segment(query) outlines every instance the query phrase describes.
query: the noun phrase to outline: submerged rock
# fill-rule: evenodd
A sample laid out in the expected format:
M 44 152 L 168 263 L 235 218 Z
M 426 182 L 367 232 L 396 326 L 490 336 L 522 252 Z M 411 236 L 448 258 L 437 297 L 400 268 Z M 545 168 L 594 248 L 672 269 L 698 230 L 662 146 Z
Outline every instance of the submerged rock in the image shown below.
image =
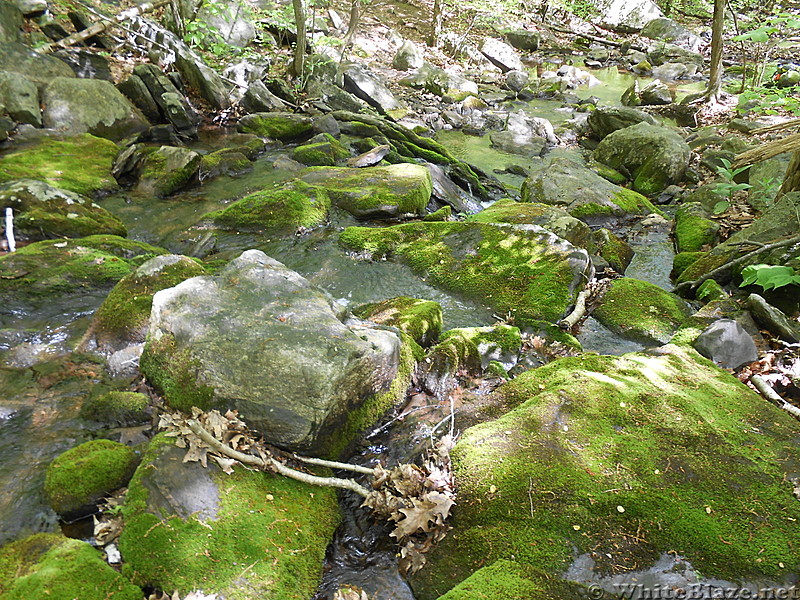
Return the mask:
M 140 362 L 141 371 L 161 390 L 171 407 L 187 410 L 194 405 L 206 410 L 235 408 L 248 425 L 263 434 L 270 443 L 286 448 L 325 452 L 350 440 L 357 430 L 346 430 L 357 416 L 377 403 L 386 403 L 385 395 L 400 371 L 401 340 L 396 333 L 343 324 L 340 309 L 328 295 L 280 263 L 253 249 L 228 264 L 218 276 L 192 278 L 154 295 L 147 344 Z
M 524 373 L 499 388 L 489 400 L 510 410 L 495 420 L 467 428 L 451 453 L 460 500 L 449 534 L 429 556 L 425 567 L 410 578 L 418 600 L 435 599 L 482 567 L 499 559 L 514 560 L 530 572 L 544 574 L 540 594 L 564 598 L 561 579 L 576 554 L 589 553 L 595 574 L 644 570 L 668 550 L 686 558 L 707 578 L 787 580 L 798 569 L 796 549 L 800 536 L 793 519 L 800 519 L 800 506 L 786 477 L 797 470 L 800 454 L 795 444 L 796 421 L 690 349 L 666 345 L 658 354 L 636 353 L 618 357 L 585 355 L 561 359 Z M 748 509 L 757 502 L 757 516 Z
M 526 324 L 541 320 L 554 322 L 560 319 L 585 281 L 584 277 L 591 267 L 586 251 L 575 247 L 537 225 L 516 225 L 455 222 L 418 222 L 377 229 L 373 228 L 349 227 L 341 233 L 340 242 L 346 247 L 367 253 L 375 258 L 393 256 L 407 263 L 416 271 L 424 274 L 431 283 L 482 301 L 504 314 L 511 313 L 518 323 Z

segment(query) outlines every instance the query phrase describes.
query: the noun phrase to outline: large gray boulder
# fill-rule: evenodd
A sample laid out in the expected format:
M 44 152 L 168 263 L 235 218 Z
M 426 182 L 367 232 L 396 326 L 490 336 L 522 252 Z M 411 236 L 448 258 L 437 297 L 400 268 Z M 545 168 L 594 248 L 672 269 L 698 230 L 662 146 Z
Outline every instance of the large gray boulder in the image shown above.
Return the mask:
M 393 59 L 392 64 L 393 68 L 405 71 L 420 68 L 424 62 L 423 54 L 415 43 L 406 39 L 397 51 Z
M 343 311 L 329 295 L 277 261 L 256 250 L 248 250 L 228 264 L 217 276 L 192 278 L 154 295 L 147 344 L 141 360 L 141 370 L 164 392 L 167 402 L 175 408 L 235 408 L 248 425 L 263 434 L 270 443 L 292 450 L 317 451 L 329 447 L 350 413 L 371 396 L 386 391 L 398 372 L 400 339 L 394 332 L 344 324 Z
M 38 90 L 35 84 L 26 77 L 18 73 L 0 71 L 0 105 L 5 106 L 5 112 L 15 121 L 41 127 L 42 124 Z
M 755 344 L 752 338 L 737 321 L 730 319 L 720 319 L 705 329 L 695 341 L 694 346 L 702 355 L 710 359 L 723 368 L 735 369 L 742 365 L 757 360 L 758 354 Z
M 15 43 L 0 44 L 0 64 L 3 70 L 21 74 L 34 83 L 41 90 L 55 78 L 60 77 L 74 78 L 75 74 L 67 64 L 56 58 L 36 52 L 21 44 Z M 0 10 L 3 5 L 9 3 L 0 3 Z
M 656 119 L 647 113 L 630 107 L 621 107 L 601 106 L 590 113 L 588 117 L 587 122 L 594 136 L 600 139 L 604 138 L 609 134 L 617 130 L 643 122 L 653 125 L 657 125 Z
M 672 19 L 666 18 L 657 18 L 647 23 L 641 30 L 641 35 L 648 38 L 676 44 L 694 52 L 696 52 L 703 45 L 703 41 L 696 35 Z
M 438 67 L 425 63 L 413 73 L 399 81 L 403 85 L 424 90 L 440 97 L 447 95 L 456 100 L 460 100 L 469 95 L 477 96 L 479 92 L 477 84 L 457 74 L 448 72 Z
M 207 3 L 203 3 L 197 14 L 197 18 L 216 28 L 224 41 L 229 45 L 245 48 L 255 39 L 256 33 L 255 25 L 248 17 L 250 12 L 236 1 L 214 3 L 214 9 Z
M 494 65 L 500 69 L 503 73 L 513 70 L 523 70 L 524 67 L 516 50 L 510 45 L 495 38 L 488 37 L 484 39 L 480 49 L 481 53 Z
M 149 124 L 141 113 L 110 82 L 102 80 L 56 77 L 45 89 L 42 95 L 43 110 L 43 122 L 46 127 L 57 129 L 71 133 L 88 133 L 114 140 L 119 140 L 133 133 L 145 130 Z
M 658 42 L 649 48 L 647 58 L 650 63 L 655 66 L 662 65 L 666 63 L 681 63 L 687 65 L 693 65 L 698 69 L 702 69 L 704 64 L 704 59 L 702 55 L 674 44 L 662 42 Z
M 405 111 L 402 105 L 386 86 L 383 80 L 377 75 L 361 65 L 350 63 L 343 69 L 344 83 L 344 89 L 374 107 L 382 114 L 400 118 Z
M 657 194 L 670 185 L 680 183 L 688 166 L 691 150 L 680 135 L 671 129 L 643 123 L 615 131 L 604 138 L 594 152 L 594 159 L 618 171 L 626 171 L 630 173 L 634 189 L 642 194 L 649 195 Z
M 592 4 L 598 9 L 600 15 L 597 21 L 603 26 L 626 32 L 640 31 L 647 23 L 654 19 L 663 17 L 664 15 L 655 3 L 650 0 L 592 0 Z

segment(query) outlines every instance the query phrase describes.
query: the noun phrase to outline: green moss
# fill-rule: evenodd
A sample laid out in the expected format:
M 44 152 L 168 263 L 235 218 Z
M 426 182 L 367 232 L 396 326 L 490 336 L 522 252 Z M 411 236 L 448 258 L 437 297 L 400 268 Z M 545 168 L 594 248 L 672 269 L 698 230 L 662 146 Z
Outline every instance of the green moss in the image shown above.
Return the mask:
M 447 205 L 423 217 L 423 221 L 430 222 L 443 221 L 447 221 L 451 220 L 452 216 L 452 208 L 448 205 Z
M 714 245 L 719 227 L 717 223 L 706 217 L 705 211 L 699 203 L 689 203 L 681 206 L 676 213 L 675 220 L 675 239 L 678 252 L 694 252 L 701 251 L 705 247 Z
M 225 174 L 238 173 L 246 170 L 251 167 L 250 159 L 236 148 L 226 148 L 201 156 L 199 171 L 201 180 L 208 177 L 213 177 Z
M 81 418 L 113 425 L 129 426 L 143 423 L 149 420 L 148 410 L 149 400 L 146 395 L 134 392 L 113 391 L 108 393 L 91 396 L 81 406 L 80 414 Z
M 467 220 L 476 222 L 487 223 L 541 224 L 544 219 L 555 210 L 552 206 L 540 203 L 526 202 L 517 202 L 511 199 L 501 199 L 478 213 L 469 216 Z
M 70 600 L 76 598 L 83 600 L 140 600 L 144 595 L 141 589 L 131 583 L 105 563 L 100 553 L 87 543 L 55 534 L 42 533 L 9 544 L 0 549 L 0 597 L 4 600 L 30 600 L 35 599 Z
M 311 136 L 313 132 L 312 119 L 306 116 L 283 113 L 254 113 L 241 119 L 238 128 L 241 133 L 249 133 L 282 141 L 288 141 Z
M 292 158 L 297 161 L 305 165 L 322 166 L 333 166 L 338 162 L 348 158 L 351 154 L 342 145 L 339 141 L 329 134 L 322 134 L 326 141 L 298 146 L 292 153 Z
M 593 316 L 609 329 L 626 337 L 645 343 L 666 343 L 672 335 L 685 320 L 689 312 L 684 300 L 650 283 L 631 278 L 622 278 L 614 281 L 603 298 L 601 306 L 593 312 Z
M 677 280 L 678 284 L 688 281 L 693 281 L 711 271 L 728 263 L 737 253 L 736 249 L 732 247 L 727 247 L 719 252 L 708 252 L 702 253 L 683 270 Z
M 367 252 L 376 257 L 397 256 L 435 284 L 487 303 L 497 310 L 512 313 L 519 325 L 539 320 L 556 322 L 572 302 L 574 273 L 562 255 L 553 251 L 540 235 L 506 226 L 462 222 L 428 223 L 418 222 L 384 228 L 346 228 L 340 236 L 340 242 L 347 247 Z
M 216 519 L 203 522 L 195 513 L 184 519 L 166 514 L 163 519 L 147 510 L 149 492 L 144 483 L 155 466 L 153 461 L 172 444 L 161 434 L 154 439 L 131 483 L 123 511 L 125 526 L 118 545 L 125 561 L 122 572 L 140 585 L 179 591 L 182 595 L 197 589 L 218 593 L 231 600 L 244 600 L 256 597 L 304 600 L 311 597 L 319 584 L 325 550 L 339 522 L 339 511 L 334 489 L 308 485 L 280 476 L 237 468 L 232 475 L 225 475 L 210 463 L 209 474 L 219 491 L 219 506 Z
M 142 160 L 139 181 L 136 187 L 137 191 L 160 196 L 166 196 L 184 187 L 197 175 L 202 159 L 200 155 L 182 148 L 165 146 L 153 152 L 148 153 Z
M 439 600 L 528 600 L 539 597 L 545 591 L 542 585 L 526 577 L 525 571 L 519 564 L 509 560 L 499 560 L 480 569 L 454 588 L 440 597 Z
M 412 157 L 424 159 L 427 162 L 445 166 L 452 164 L 457 161 L 447 156 L 445 156 L 436 151 L 423 148 L 411 142 L 405 142 L 405 147 Z
M 430 345 L 438 339 L 442 329 L 442 309 L 438 302 L 406 297 L 396 297 L 376 303 L 372 303 L 360 306 L 353 311 L 356 316 L 383 325 L 396 327 L 408 335 L 419 345 L 425 347 Z
M 707 255 L 707 252 L 682 252 L 676 254 L 673 260 L 672 276 L 676 278 L 680 277 L 683 272 L 692 264 L 699 259 Z
M 145 328 L 150 316 L 153 295 L 158 291 L 175 286 L 186 279 L 206 273 L 205 269 L 193 259 L 182 257 L 180 259 L 153 272 L 145 267 L 128 274 L 118 282 L 95 313 L 91 327 L 98 345 L 102 347 L 123 341 L 130 343 L 144 342 Z
M 323 454 L 333 459 L 339 458 L 360 433 L 372 426 L 391 408 L 398 405 L 405 397 L 412 380 L 417 362 L 424 356 L 424 352 L 416 342 L 408 335 L 401 332 L 401 348 L 398 372 L 387 391 L 376 394 L 366 399 L 355 409 L 349 412 L 345 423 L 338 431 L 337 435 L 330 438 L 328 447 L 324 449 Z
M 728 298 L 727 294 L 719 284 L 714 279 L 708 279 L 696 289 L 695 295 L 697 299 L 705 303 L 715 300 L 723 300 Z
M 692 350 L 667 345 L 664 355 L 631 354 L 620 357 L 583 356 L 563 359 L 524 373 L 495 392 L 513 409 L 498 419 L 466 429 L 451 455 L 460 497 L 450 533 L 428 557 L 428 563 L 411 581 L 418 600 L 435 599 L 479 569 L 501 559 L 512 560 L 529 569 L 541 569 L 547 576 L 545 589 L 566 570 L 576 554 L 590 553 L 601 571 L 618 573 L 650 567 L 662 552 L 672 551 L 687 558 L 704 576 L 736 580 L 752 577 L 785 578 L 800 567 L 798 555 L 800 506 L 784 476 L 797 469 L 796 422 Z
M 597 161 L 592 160 L 587 165 L 590 169 L 608 181 L 617 185 L 622 186 L 626 183 L 627 178 L 617 170 Z
M 83 293 L 109 287 L 121 279 L 144 261 L 165 251 L 148 244 L 108 235 L 96 235 L 72 240 L 51 240 L 38 242 L 25 246 L 10 254 L 0 257 L 0 304 L 5 303 L 10 306 L 22 306 L 40 303 L 54 296 Z
M 623 240 L 607 229 L 603 228 L 593 232 L 592 238 L 595 243 L 595 252 L 609 263 L 610 267 L 622 274 L 630 263 L 634 255 L 633 249 Z
M 287 233 L 292 233 L 302 226 L 308 228 L 320 225 L 327 218 L 330 207 L 330 198 L 324 189 L 306 184 L 300 181 L 296 181 L 284 187 L 274 190 L 259 191 L 244 197 L 224 209 L 204 215 L 203 219 L 211 220 L 220 228 L 242 231 L 277 230 Z
M 633 190 L 623 188 L 613 197 L 613 202 L 619 206 L 623 211 L 633 214 L 656 214 L 661 216 L 665 216 L 663 212 L 652 204 L 649 199 L 644 196 L 640 193 Z
M 200 367 L 199 361 L 192 359 L 188 349 L 178 350 L 173 336 L 165 334 L 159 340 L 149 339 L 140 358 L 140 369 L 169 402 L 171 407 L 188 413 L 194 405 L 202 410 L 210 410 L 217 407 L 213 405 L 213 387 L 198 385 L 196 375 Z
M 133 450 L 123 444 L 101 439 L 84 443 L 63 453 L 51 462 L 47 469 L 44 487 L 44 491 L 49 503 L 58 514 L 67 516 L 80 512 L 82 508 L 96 503 L 106 494 L 125 485 L 135 470 L 138 459 Z
M 702 332 L 704 328 L 703 326 L 698 326 L 693 323 L 689 323 L 687 322 L 676 332 L 670 340 L 670 344 L 693 347 L 694 343 Z
M 12 180 L 25 178 L 42 180 L 54 186 L 88 196 L 117 189 L 117 183 L 111 174 L 112 166 L 118 152 L 117 145 L 108 140 L 86 134 L 63 139 L 43 138 L 34 145 L 0 156 L 0 183 Z

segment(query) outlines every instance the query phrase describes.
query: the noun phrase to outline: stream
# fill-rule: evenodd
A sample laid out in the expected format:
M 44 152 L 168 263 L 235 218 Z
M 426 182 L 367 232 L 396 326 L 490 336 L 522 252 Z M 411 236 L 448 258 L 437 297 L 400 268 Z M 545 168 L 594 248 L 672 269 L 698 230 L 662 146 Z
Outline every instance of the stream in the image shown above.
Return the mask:
M 105 387 L 102 363 L 88 357 L 71 355 L 104 295 L 88 295 L 68 301 L 57 302 L 34 313 L 0 316 L 0 456 L 0 544 L 30 533 L 58 530 L 59 521 L 44 499 L 42 490 L 46 465 L 58 454 L 94 436 L 97 427 L 78 417 L 82 400 L 98 386 Z M 257 247 L 326 290 L 349 307 L 401 295 L 424 298 L 441 303 L 445 328 L 490 325 L 497 321 L 490 308 L 432 287 L 404 265 L 383 261 L 354 261 L 337 243 L 338 231 L 357 222 L 347 215 L 334 213 L 330 225 L 300 236 L 273 240 L 234 234 L 219 235 L 214 257 L 229 260 L 246 248 Z M 124 221 L 132 238 L 148 242 L 178 253 L 190 252 L 195 242 L 184 235 L 201 214 L 220 208 L 250 192 L 290 179 L 294 173 L 274 168 L 273 163 L 286 149 L 272 148 L 256 161 L 250 172 L 238 177 L 223 176 L 165 199 L 137 198 L 122 192 L 99 203 Z M 353 498 L 342 499 L 343 523 L 328 551 L 325 574 L 317 599 L 329 599 L 340 583 L 362 587 L 373 600 L 412 600 L 413 595 L 398 573 L 394 549 L 384 527 L 372 523 Z M 432 425 L 441 417 L 433 410 L 420 412 L 364 440 L 351 461 L 367 465 L 414 460 L 425 445 Z M 626 237 L 637 253 L 626 274 L 671 290 L 669 275 L 674 251 L 668 232 L 652 233 L 631 230 Z M 529 168 L 534 160 L 492 149 L 488 137 L 474 137 L 455 131 L 442 131 L 437 137 L 454 155 L 491 173 L 515 165 Z M 619 338 L 590 317 L 578 337 L 587 352 L 621 354 L 642 349 L 643 345 Z M 611 68 L 592 71 L 605 85 L 577 90 L 581 97 L 599 96 L 603 104 L 614 104 L 635 77 Z M 557 124 L 573 116 L 558 109 L 561 103 L 536 100 L 529 103 L 514 103 L 533 116 L 544 116 Z M 224 141 L 224 133 L 214 132 L 202 137 L 195 149 L 208 150 Z M 497 176 L 512 191 L 520 189 L 523 176 L 503 174 Z M 569 576 L 587 582 L 588 565 L 578 559 Z M 468 390 L 464 393 L 486 393 L 480 390 Z

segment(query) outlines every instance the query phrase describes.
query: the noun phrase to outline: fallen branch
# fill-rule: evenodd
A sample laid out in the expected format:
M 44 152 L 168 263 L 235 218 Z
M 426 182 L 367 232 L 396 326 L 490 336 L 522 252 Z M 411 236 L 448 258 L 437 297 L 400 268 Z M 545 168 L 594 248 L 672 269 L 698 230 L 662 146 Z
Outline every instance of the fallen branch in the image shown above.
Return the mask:
M 559 27 L 552 24 L 548 24 L 548 27 L 561 33 L 578 36 L 600 44 L 606 45 L 617 48 L 627 45 L 625 42 L 617 42 L 589 34 L 582 33 Z M 647 52 L 646 48 L 636 45 L 628 45 L 629 48 L 642 52 Z
M 790 128 L 796 126 L 800 126 L 800 119 L 792 119 L 792 120 L 763 127 L 761 127 L 751 131 L 751 135 L 760 135 L 764 133 L 768 133 L 782 130 Z
M 56 49 L 62 48 L 66 48 L 86 40 L 98 34 L 103 32 L 110 27 L 169 4 L 170 0 L 155 0 L 151 2 L 147 2 L 121 12 L 107 20 L 100 21 L 85 29 L 56 42 L 44 45 L 36 49 L 37 52 L 45 54 L 49 53 Z
M 765 398 L 779 408 L 788 412 L 797 418 L 800 418 L 800 408 L 789 403 L 780 396 L 761 375 L 755 374 L 750 376 L 749 380 L 753 385 L 761 394 Z
M 733 260 L 729 261 L 707 273 L 701 277 L 693 281 L 681 283 L 675 287 L 675 292 L 680 292 L 684 290 L 693 290 L 706 281 L 720 275 L 729 269 L 745 262 L 759 254 L 771 250 L 791 245 L 795 243 L 800 243 L 800 235 L 777 242 L 764 245 Z
M 780 154 L 800 150 L 800 132 L 778 140 L 772 141 L 761 145 L 753 149 L 744 152 L 736 156 L 731 167 L 735 169 L 769 159 Z
M 589 295 L 589 291 L 585 289 L 578 293 L 573 311 L 563 319 L 557 322 L 559 328 L 565 331 L 571 330 L 586 314 L 586 302 Z

